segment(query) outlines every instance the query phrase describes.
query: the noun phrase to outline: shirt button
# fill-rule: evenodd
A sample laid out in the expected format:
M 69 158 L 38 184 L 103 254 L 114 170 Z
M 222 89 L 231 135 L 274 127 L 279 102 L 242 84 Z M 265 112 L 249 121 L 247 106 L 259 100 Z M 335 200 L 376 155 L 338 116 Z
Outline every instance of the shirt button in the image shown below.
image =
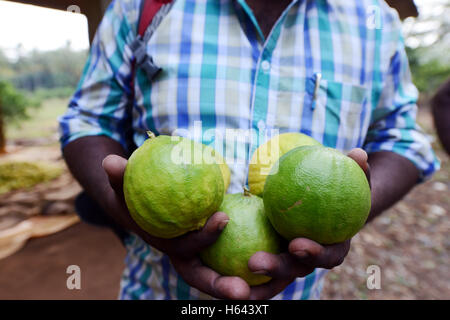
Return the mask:
M 263 62 L 262 60 L 261 66 L 262 70 L 266 72 L 269 71 L 270 67 L 270 62 L 266 60 L 264 60 Z

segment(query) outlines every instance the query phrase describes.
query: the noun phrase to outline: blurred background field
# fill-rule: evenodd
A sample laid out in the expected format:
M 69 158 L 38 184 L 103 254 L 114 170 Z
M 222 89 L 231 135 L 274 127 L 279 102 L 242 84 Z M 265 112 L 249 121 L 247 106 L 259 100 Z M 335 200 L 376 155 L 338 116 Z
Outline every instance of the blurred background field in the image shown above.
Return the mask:
M 28 112 L 30 120 L 17 121 L 12 124 L 7 126 L 6 135 L 9 141 L 10 139 L 12 144 L 26 144 L 26 140 L 30 142 L 37 139 L 43 141 L 46 139 L 50 143 L 57 143 L 57 123 L 55 120 L 58 116 L 62 115 L 67 108 L 67 98 L 59 98 L 51 98 L 43 99 L 42 104 L 39 109 L 33 109 Z
M 6 47 L 0 41 L 0 83 L 4 83 L 3 96 L 9 96 L 8 104 L 0 107 L 0 133 L 4 133 L 5 152 L 0 157 L 0 181 L 4 164 L 37 163 L 57 169 L 55 175 L 35 175 L 35 184 L 6 192 L 0 190 L 0 299 L 116 299 L 125 252 L 117 238 L 109 230 L 86 225 L 77 219 L 74 209 L 74 199 L 81 189 L 68 171 L 61 156 L 57 130 L 57 117 L 65 111 L 70 97 L 80 76 L 87 53 L 86 49 L 74 48 L 70 42 L 63 43 L 59 48 L 40 50 L 26 49 L 26 44 Z M 351 251 L 343 264 L 329 272 L 322 295 L 322 299 L 450 299 L 450 240 L 449 236 L 450 226 L 450 160 L 437 139 L 428 101 L 439 85 L 450 77 L 450 23 L 448 19 L 450 4 L 445 1 L 430 1 L 416 1 L 420 14 L 418 19 L 409 18 L 404 22 L 407 48 L 414 80 L 421 93 L 419 104 L 418 122 L 429 135 L 442 166 L 432 179 L 418 186 L 400 202 L 362 230 L 352 241 Z M 66 288 L 66 267 L 72 264 L 79 265 L 85 274 L 82 291 L 71 291 Z M 371 265 L 381 266 L 381 290 L 368 290 L 366 268 Z M 4 2 L 0 0 L 0 13 Z

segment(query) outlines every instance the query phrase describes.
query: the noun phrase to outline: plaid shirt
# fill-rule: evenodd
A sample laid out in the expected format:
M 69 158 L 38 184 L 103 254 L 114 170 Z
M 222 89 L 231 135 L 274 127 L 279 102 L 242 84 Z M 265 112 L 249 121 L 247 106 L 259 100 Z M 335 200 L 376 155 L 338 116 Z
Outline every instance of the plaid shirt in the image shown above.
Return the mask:
M 232 174 L 229 193 L 241 192 L 246 180 L 249 161 L 255 149 L 274 134 L 286 132 L 302 132 L 313 137 L 325 145 L 346 152 L 355 147 L 362 147 L 369 153 L 386 150 L 400 154 L 413 162 L 420 171 L 421 180 L 429 178 L 439 165 L 426 136 L 415 122 L 418 92 L 411 81 L 398 15 L 381 0 L 294 0 L 284 11 L 266 39 L 245 0 L 177 0 L 147 43 L 147 52 L 162 70 L 152 81 L 139 67 L 131 89 L 131 63 L 133 55 L 130 45 L 136 37 L 141 0 L 116 0 L 111 3 L 97 32 L 84 73 L 65 115 L 60 118 L 61 141 L 63 146 L 81 136 L 106 135 L 126 146 L 126 125 L 132 118 L 133 140 L 139 146 L 145 141 L 147 129 L 162 134 L 183 135 L 213 146 L 227 158 Z M 167 256 L 132 235 L 126 241 L 127 250 L 126 269 L 122 277 L 120 297 L 124 299 L 192 299 L 209 297 L 186 284 L 175 271 Z M 274 299 L 299 299 L 318 298 L 326 270 L 317 269 L 305 278 L 298 278 Z M 134 89 L 133 114 L 127 115 L 126 106 Z

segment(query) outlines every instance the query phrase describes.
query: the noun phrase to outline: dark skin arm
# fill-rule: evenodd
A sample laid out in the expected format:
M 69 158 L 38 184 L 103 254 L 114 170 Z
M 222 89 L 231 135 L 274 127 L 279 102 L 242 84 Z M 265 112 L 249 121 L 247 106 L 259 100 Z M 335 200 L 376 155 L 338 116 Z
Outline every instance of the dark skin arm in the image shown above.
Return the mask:
M 435 126 L 440 140 L 444 148 L 449 155 L 450 153 L 450 80 L 449 80 L 441 86 L 436 93 L 431 101 L 432 110 Z
M 413 163 L 407 159 L 393 152 L 381 151 L 369 155 L 368 160 L 370 167 L 370 178 L 372 194 L 372 206 L 368 221 L 369 222 L 400 200 L 415 186 L 419 178 L 419 171 Z
M 289 243 L 289 252 L 278 255 L 261 252 L 256 253 L 249 261 L 250 270 L 274 277 L 269 283 L 250 288 L 241 278 L 221 276 L 211 269 L 204 266 L 198 257 L 198 252 L 213 243 L 227 223 L 228 217 L 222 211 L 213 215 L 202 230 L 169 240 L 152 237 L 139 228 L 131 218 L 124 203 L 122 194 L 123 174 L 126 164 L 125 153 L 120 144 L 107 137 L 84 137 L 69 143 L 63 150 L 63 154 L 71 171 L 86 191 L 115 221 L 126 229 L 136 233 L 151 245 L 164 252 L 169 256 L 176 270 L 188 284 L 217 298 L 232 299 L 269 299 L 280 292 L 297 277 L 304 277 L 318 267 L 325 268 L 332 268 L 342 263 L 350 248 L 350 240 L 339 244 L 324 246 L 305 238 L 297 238 Z M 410 161 L 392 152 L 378 152 L 370 155 L 369 159 L 362 149 L 354 149 L 348 155 L 357 162 L 370 178 L 372 189 L 372 208 L 369 219 L 371 220 L 404 196 L 414 185 L 418 177 L 418 171 Z

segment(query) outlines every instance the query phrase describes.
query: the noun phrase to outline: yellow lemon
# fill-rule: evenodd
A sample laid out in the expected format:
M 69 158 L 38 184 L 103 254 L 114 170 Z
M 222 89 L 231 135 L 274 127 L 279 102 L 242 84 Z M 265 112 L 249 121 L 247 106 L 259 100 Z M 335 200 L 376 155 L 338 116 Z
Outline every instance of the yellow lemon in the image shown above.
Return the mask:
M 296 132 L 286 133 L 274 137 L 259 147 L 253 155 L 249 166 L 248 183 L 250 192 L 258 196 L 262 196 L 265 182 L 274 165 L 282 155 L 295 148 L 300 146 L 313 145 L 321 145 L 318 141 L 304 134 Z

